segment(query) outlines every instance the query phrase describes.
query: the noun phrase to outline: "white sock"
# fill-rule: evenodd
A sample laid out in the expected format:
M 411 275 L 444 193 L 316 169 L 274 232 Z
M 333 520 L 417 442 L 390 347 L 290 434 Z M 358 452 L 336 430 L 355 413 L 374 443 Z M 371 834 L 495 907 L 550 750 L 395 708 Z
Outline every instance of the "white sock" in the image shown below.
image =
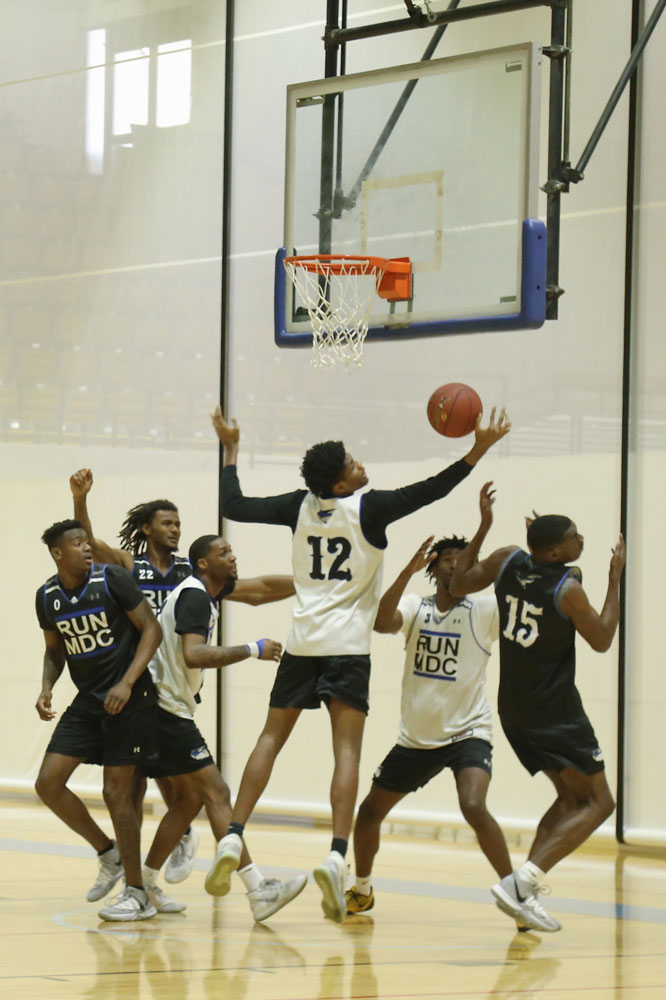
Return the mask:
M 372 890 L 371 881 L 371 875 L 363 879 L 356 874 L 354 882 L 354 887 L 361 895 L 368 896 L 370 895 Z
M 239 870 L 238 873 L 248 893 L 258 888 L 264 880 L 261 872 L 254 863 L 251 863 L 244 868 Z
M 531 861 L 526 861 L 518 871 L 517 874 L 521 880 L 532 885 L 537 885 L 542 881 L 546 873 Z
M 144 865 L 142 869 L 142 876 L 144 888 L 149 889 L 155 888 L 159 874 L 159 870 L 153 869 L 146 865 Z

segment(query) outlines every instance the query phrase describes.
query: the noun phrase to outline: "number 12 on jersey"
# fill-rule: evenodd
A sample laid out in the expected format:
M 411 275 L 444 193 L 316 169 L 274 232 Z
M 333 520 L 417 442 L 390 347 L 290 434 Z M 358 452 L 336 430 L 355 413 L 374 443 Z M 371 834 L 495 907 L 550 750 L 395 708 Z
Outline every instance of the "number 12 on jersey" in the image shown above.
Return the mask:
M 311 535 L 306 538 L 311 547 L 312 569 L 310 573 L 311 578 L 317 580 L 338 580 L 349 581 L 353 578 L 350 568 L 343 568 L 344 564 L 349 558 L 351 554 L 351 542 L 345 537 L 334 537 L 327 540 L 327 552 L 334 557 L 327 574 L 324 570 L 324 557 L 322 551 L 323 537 Z
M 506 594 L 505 598 L 508 605 L 508 619 L 502 634 L 506 639 L 516 642 L 524 647 L 529 647 L 537 640 L 539 632 L 539 624 L 538 617 L 543 614 L 543 608 L 539 607 L 512 595 Z

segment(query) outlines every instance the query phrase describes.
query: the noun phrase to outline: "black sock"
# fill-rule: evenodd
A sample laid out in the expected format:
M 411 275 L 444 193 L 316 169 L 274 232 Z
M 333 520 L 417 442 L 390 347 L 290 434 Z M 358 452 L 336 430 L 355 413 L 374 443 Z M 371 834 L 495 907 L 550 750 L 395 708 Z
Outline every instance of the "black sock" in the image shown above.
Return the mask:
M 345 857 L 348 847 L 348 840 L 343 838 L 333 837 L 331 845 L 331 850 L 337 852 L 342 855 L 343 859 Z
M 111 851 L 116 847 L 116 843 L 112 839 L 111 844 L 111 846 L 103 851 L 101 851 L 97 852 L 98 857 L 100 857 L 107 853 Z
M 236 822 L 230 822 L 228 829 L 227 834 L 236 834 L 242 838 L 244 831 L 244 824 Z
M 191 833 L 192 828 L 189 825 L 183 836 L 189 836 Z

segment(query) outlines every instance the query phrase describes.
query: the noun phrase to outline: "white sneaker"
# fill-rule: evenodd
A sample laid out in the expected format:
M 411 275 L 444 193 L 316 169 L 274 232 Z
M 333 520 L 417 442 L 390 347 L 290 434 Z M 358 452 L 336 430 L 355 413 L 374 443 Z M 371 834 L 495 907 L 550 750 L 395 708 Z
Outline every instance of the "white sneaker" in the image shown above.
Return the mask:
M 264 879 L 259 887 L 247 893 L 248 900 L 254 920 L 259 922 L 268 918 L 300 894 L 307 883 L 307 876 L 299 875 L 284 882 L 275 878 Z
M 98 915 L 104 920 L 111 921 L 130 921 L 150 919 L 157 914 L 157 909 L 150 900 L 148 893 L 144 890 L 133 887 L 126 887 L 122 893 L 111 901 L 109 905 L 98 911 Z
M 498 908 L 515 919 L 520 925 L 547 932 L 554 932 L 561 929 L 561 924 L 554 918 L 550 916 L 538 900 L 538 893 L 548 891 L 546 886 L 534 886 L 520 880 L 515 872 L 503 878 L 498 884 L 491 887 L 491 892 L 495 898 Z
M 242 838 L 236 834 L 228 834 L 218 842 L 218 851 L 205 880 L 205 888 L 208 893 L 215 896 L 224 896 L 230 891 L 230 877 L 233 871 L 238 870 L 242 849 Z
M 123 874 L 123 866 L 115 841 L 113 847 L 99 857 L 99 868 L 96 881 L 87 893 L 87 900 L 94 903 L 108 895 Z
M 184 911 L 188 907 L 186 903 L 169 898 L 160 887 L 156 886 L 147 888 L 146 890 L 150 902 L 155 908 L 158 913 L 179 913 Z
M 323 895 L 322 908 L 326 917 L 338 923 L 342 923 L 346 915 L 346 900 L 345 896 L 346 866 L 342 857 L 338 861 L 336 855 L 332 852 L 318 868 L 314 869 L 313 875 Z
M 178 883 L 185 880 L 191 873 L 199 843 L 199 835 L 192 826 L 190 831 L 183 836 L 172 852 L 168 859 L 164 875 L 165 881 L 171 884 Z

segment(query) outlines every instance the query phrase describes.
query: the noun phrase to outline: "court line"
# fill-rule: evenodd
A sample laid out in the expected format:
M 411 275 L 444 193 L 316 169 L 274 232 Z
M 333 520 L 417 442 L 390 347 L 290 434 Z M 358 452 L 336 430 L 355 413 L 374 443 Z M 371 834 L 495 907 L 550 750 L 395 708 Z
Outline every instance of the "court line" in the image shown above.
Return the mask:
M 623 903 L 550 896 L 547 909 L 562 913 L 622 920 L 632 922 L 666 924 L 666 908 L 639 906 Z M 395 894 L 482 904 L 486 906 L 493 902 L 488 888 L 478 888 L 450 885 L 439 885 L 411 880 L 402 880 L 378 877 L 373 882 L 375 890 Z M 53 844 L 48 842 L 36 842 L 0 837 L 0 849 L 25 853 L 82 858 L 93 860 L 90 849 L 82 846 Z M 298 869 L 264 865 L 265 868 L 276 874 L 290 876 L 298 873 Z M 208 871 L 210 860 L 195 859 L 194 867 L 199 871 Z

